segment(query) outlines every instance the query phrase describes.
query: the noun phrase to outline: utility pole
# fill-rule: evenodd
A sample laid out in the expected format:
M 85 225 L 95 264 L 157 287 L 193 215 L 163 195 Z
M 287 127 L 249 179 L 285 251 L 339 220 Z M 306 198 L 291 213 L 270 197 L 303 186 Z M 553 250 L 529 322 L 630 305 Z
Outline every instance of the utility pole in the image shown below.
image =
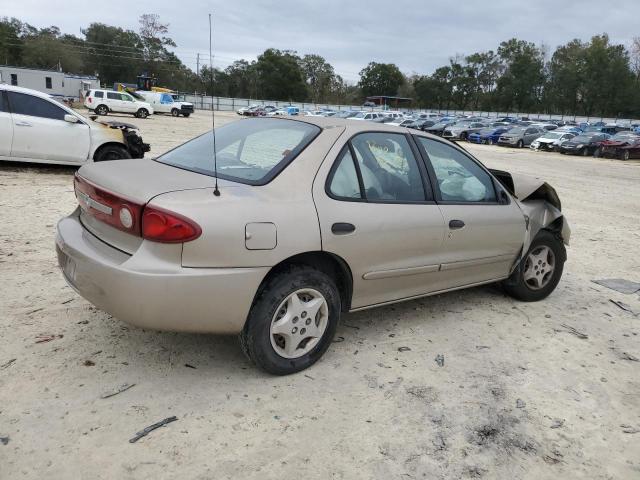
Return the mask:
M 199 53 L 197 53 L 197 70 L 196 72 L 198 77 L 199 75 L 199 64 L 200 62 L 199 57 Z

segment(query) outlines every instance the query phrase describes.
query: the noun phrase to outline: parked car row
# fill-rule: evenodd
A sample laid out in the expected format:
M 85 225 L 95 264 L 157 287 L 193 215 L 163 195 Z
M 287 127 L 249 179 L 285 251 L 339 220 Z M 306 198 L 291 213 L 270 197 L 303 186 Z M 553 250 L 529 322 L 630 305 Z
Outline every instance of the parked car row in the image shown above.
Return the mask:
M 162 92 L 146 91 L 137 91 L 133 93 L 119 91 L 95 89 L 87 92 L 84 101 L 84 106 L 98 115 L 104 116 L 110 113 L 132 113 L 135 117 L 143 119 L 155 113 L 171 114 L 176 117 L 180 115 L 188 117 L 195 111 L 192 103 L 179 100 L 179 95 Z

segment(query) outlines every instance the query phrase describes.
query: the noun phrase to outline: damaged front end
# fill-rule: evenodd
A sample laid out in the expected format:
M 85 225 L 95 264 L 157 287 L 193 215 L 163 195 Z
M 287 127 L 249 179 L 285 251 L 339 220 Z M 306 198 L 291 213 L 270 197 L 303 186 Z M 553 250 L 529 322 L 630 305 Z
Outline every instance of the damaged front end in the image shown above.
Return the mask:
M 138 132 L 138 127 L 129 123 L 118 121 L 97 120 L 97 116 L 94 115 L 90 117 L 94 122 L 99 123 L 111 129 L 119 130 L 122 132 L 123 142 L 126 146 L 132 158 L 138 159 L 143 158 L 146 152 L 150 151 L 150 144 L 144 143 L 142 138 Z
M 569 245 L 571 233 L 570 227 L 561 210 L 561 202 L 554 188 L 545 181 L 535 177 L 510 173 L 498 170 L 491 170 L 492 173 L 505 188 L 514 196 L 525 217 L 526 223 L 526 228 L 521 257 L 528 251 L 532 241 L 542 229 L 550 230 L 559 237 L 565 245 Z

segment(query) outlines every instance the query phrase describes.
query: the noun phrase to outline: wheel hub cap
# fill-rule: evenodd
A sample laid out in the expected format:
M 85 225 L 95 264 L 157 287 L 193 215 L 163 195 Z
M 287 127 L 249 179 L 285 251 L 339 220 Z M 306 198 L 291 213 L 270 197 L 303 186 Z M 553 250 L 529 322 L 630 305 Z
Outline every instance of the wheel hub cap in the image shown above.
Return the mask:
M 553 276 L 555 268 L 555 256 L 552 250 L 546 246 L 540 246 L 530 252 L 526 259 L 523 275 L 524 280 L 528 287 L 534 290 L 538 290 L 544 288 L 549 282 Z
M 326 330 L 328 323 L 328 305 L 326 299 L 319 291 L 312 289 L 300 289 L 288 295 L 278 307 L 271 322 L 270 331 L 271 344 L 277 354 L 285 358 L 299 358 L 313 349 L 319 342 Z

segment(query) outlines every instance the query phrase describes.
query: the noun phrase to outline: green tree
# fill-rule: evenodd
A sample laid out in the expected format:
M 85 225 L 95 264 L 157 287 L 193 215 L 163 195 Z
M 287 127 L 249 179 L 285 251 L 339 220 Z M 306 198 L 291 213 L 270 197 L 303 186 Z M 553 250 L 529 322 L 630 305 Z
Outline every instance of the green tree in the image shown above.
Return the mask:
M 275 49 L 267 49 L 258 57 L 255 68 L 258 76 L 259 94 L 262 98 L 272 100 L 279 100 L 302 101 L 307 98 L 307 89 L 302 70 L 300 66 L 300 59 L 294 51 L 282 51 Z
M 332 90 L 338 86 L 336 76 L 334 69 L 322 56 L 315 54 L 306 54 L 301 59 L 300 64 L 308 89 L 311 101 L 315 103 L 327 102 L 327 100 L 332 93 Z
M 542 53 L 533 43 L 520 40 L 514 38 L 501 43 L 497 52 L 504 70 L 497 82 L 497 96 L 500 100 L 501 107 L 505 109 L 514 109 L 521 112 L 538 109 L 545 80 L 544 73 L 544 63 Z
M 364 96 L 371 96 L 378 95 L 393 96 L 397 95 L 398 90 L 405 80 L 403 74 L 395 64 L 388 64 L 371 62 L 359 73 L 360 77 L 359 86 Z

